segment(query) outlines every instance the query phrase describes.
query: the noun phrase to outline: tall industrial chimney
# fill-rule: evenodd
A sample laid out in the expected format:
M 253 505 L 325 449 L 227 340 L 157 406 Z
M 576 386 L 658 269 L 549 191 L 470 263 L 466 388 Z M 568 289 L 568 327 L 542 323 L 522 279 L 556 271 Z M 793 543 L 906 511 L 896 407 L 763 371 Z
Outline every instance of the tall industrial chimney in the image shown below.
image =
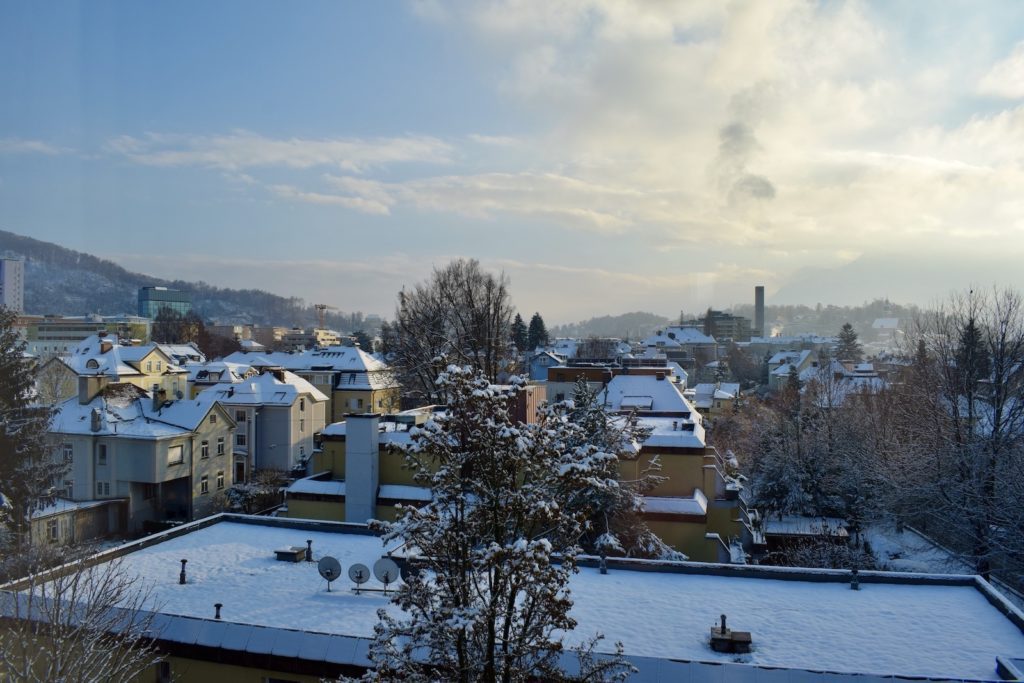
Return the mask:
M 755 309 L 754 332 L 758 336 L 765 337 L 764 322 L 764 286 L 755 286 Z

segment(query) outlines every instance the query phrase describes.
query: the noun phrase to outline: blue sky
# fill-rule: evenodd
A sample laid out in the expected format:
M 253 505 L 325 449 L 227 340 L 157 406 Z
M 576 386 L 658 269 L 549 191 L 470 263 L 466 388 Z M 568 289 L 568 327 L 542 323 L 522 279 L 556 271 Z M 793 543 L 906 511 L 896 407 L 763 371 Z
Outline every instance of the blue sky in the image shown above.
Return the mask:
M 0 17 L 0 227 L 113 259 L 133 270 L 236 287 L 259 287 L 352 310 L 390 313 L 399 286 L 416 282 L 452 257 L 473 257 L 509 275 L 516 305 L 556 323 L 633 309 L 674 314 L 750 300 L 754 284 L 767 284 L 769 301 L 852 303 L 880 296 L 926 304 L 957 288 L 994 284 L 1024 286 L 1018 263 L 1024 254 L 1024 5 L 1017 3 L 708 2 L 672 3 L 613 0 L 496 1 L 473 3 L 92 2 L 3 4 Z

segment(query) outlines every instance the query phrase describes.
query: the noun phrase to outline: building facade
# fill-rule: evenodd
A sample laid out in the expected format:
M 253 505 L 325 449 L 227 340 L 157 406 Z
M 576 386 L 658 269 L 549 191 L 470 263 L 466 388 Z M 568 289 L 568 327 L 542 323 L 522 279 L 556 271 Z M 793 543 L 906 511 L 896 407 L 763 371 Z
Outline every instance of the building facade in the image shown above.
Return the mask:
M 24 312 L 25 259 L 21 256 L 8 252 L 0 255 L 0 305 L 17 313 Z
M 158 286 L 147 286 L 139 289 L 138 296 L 138 315 L 154 320 L 159 313 L 160 309 L 165 308 L 172 310 L 183 316 L 190 312 L 192 308 L 192 296 L 190 292 L 181 291 Z

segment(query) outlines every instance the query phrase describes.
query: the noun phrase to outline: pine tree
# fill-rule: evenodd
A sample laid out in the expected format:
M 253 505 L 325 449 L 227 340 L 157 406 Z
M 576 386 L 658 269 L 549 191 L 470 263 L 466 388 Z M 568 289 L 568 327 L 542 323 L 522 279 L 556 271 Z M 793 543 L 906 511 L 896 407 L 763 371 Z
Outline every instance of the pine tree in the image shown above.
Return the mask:
M 860 362 L 863 357 L 862 348 L 858 341 L 858 336 L 852 325 L 848 321 L 842 327 L 837 338 L 836 357 L 841 361 Z
M 511 326 L 511 339 L 517 350 L 521 355 L 533 349 L 528 346 L 528 339 L 527 326 L 518 312 L 515 316 Z
M 0 491 L 9 503 L 8 517 L 5 521 L 15 543 L 27 541 L 27 520 L 32 510 L 51 501 L 55 494 L 54 486 L 68 468 L 63 462 L 56 461 L 47 442 L 47 434 L 52 411 L 51 407 L 33 403 L 34 369 L 24 355 L 25 343 L 14 328 L 16 314 L 0 306 Z M 5 545 L 1 537 L 0 546 Z
M 531 351 L 539 347 L 546 346 L 551 342 L 543 319 L 539 313 L 535 312 L 529 324 L 528 333 L 527 346 Z
M 536 424 L 513 423 L 509 415 L 511 395 L 518 390 L 493 387 L 481 373 L 451 365 L 437 380 L 447 398 L 447 410 L 413 432 L 406 459 L 419 484 L 431 486 L 432 502 L 420 508 L 400 507 L 396 523 L 379 523 L 386 542 L 399 541 L 418 551 L 418 571 L 409 575 L 393 598 L 402 615 L 381 612 L 370 654 L 378 680 L 431 681 L 503 681 L 564 680 L 568 677 L 561 667 L 564 634 L 575 627 L 567 584 L 576 569 L 577 542 L 583 533 L 588 510 L 569 503 L 579 492 L 612 485 L 597 475 L 616 457 L 584 441 L 580 428 L 566 419 L 564 402 L 547 407 Z M 580 663 L 598 668 L 579 680 L 610 680 L 625 674 L 626 668 L 620 658 L 589 660 L 588 650 L 581 652 Z

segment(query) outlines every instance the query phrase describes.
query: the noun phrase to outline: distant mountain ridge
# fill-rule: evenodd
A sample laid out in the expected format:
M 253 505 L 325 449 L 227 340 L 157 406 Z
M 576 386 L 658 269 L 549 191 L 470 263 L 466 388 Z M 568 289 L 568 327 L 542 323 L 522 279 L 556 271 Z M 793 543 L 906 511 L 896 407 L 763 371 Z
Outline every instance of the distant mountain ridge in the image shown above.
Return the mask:
M 672 323 L 671 319 L 651 313 L 638 311 L 613 316 L 611 315 L 597 317 L 581 322 L 553 326 L 549 331 L 551 337 L 613 337 L 634 340 L 642 339 L 651 334 L 656 330 Z
M 25 288 L 25 308 L 27 313 L 77 315 L 96 313 L 106 315 L 137 312 L 137 290 L 144 286 L 163 286 L 192 292 L 194 308 L 203 319 L 227 323 L 246 323 L 283 325 L 310 324 L 315 320 L 315 312 L 298 297 L 285 297 L 256 289 L 237 290 L 217 287 L 204 282 L 171 281 L 129 271 L 113 262 L 47 242 L 0 230 L 0 252 L 10 251 L 26 257 Z

